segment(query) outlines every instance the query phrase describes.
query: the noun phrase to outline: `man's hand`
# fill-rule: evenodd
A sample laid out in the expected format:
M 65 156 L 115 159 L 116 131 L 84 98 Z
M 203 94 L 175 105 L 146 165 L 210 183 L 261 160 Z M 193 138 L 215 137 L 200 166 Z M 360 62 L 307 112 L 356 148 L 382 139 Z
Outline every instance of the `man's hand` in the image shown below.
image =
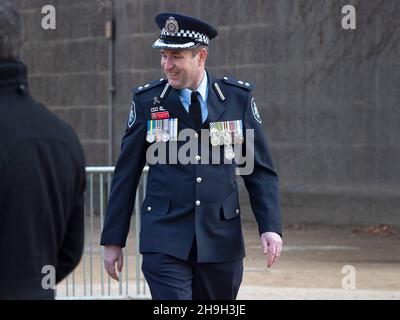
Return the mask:
M 120 246 L 114 245 L 106 245 L 104 249 L 104 257 L 103 257 L 105 268 L 110 277 L 117 281 L 119 281 L 119 279 L 115 269 L 115 264 L 117 261 L 117 268 L 120 273 L 122 271 L 123 263 L 123 256 L 122 249 Z
M 262 243 L 263 252 L 267 257 L 267 265 L 269 269 L 273 264 L 275 262 L 276 258 L 280 256 L 282 249 L 282 239 L 280 235 L 274 232 L 264 232 L 261 236 L 261 245 Z

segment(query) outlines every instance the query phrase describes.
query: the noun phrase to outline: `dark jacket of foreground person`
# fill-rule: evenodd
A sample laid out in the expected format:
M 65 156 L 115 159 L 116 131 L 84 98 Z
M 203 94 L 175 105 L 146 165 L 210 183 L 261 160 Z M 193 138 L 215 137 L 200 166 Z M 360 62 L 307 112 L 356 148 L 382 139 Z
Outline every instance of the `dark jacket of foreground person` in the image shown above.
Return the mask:
M 0 61 L 0 299 L 54 299 L 54 290 L 48 288 L 52 283 L 61 281 L 78 265 L 82 254 L 84 239 L 84 197 L 85 181 L 84 158 L 81 146 L 73 130 L 64 122 L 58 118 L 42 105 L 34 101 L 28 91 L 26 66 L 18 61 Z

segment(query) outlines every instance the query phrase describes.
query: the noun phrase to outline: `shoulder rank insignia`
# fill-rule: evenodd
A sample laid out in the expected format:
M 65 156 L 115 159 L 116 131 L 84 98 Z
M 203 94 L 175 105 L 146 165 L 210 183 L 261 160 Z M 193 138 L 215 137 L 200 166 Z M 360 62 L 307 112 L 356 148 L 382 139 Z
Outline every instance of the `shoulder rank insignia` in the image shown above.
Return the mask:
M 254 89 L 255 85 L 248 82 L 247 82 L 230 77 L 224 77 L 222 80 L 226 83 L 230 85 L 236 86 L 250 91 L 250 90 Z
M 168 80 L 162 78 L 161 79 L 153 81 L 144 85 L 142 85 L 134 89 L 133 92 L 135 94 L 139 94 L 153 88 L 163 84 Z

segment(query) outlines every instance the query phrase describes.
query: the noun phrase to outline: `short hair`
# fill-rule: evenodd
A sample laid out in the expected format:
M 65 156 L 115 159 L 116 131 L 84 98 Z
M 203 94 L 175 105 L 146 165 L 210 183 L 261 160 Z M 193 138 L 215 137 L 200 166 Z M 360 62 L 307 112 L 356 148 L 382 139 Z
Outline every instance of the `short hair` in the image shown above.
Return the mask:
M 21 53 L 22 39 L 22 30 L 21 17 L 19 12 L 14 3 L 14 0 L 1 0 L 0 3 L 0 60 L 11 60 L 19 58 Z
M 208 46 L 200 44 L 198 44 L 189 50 L 193 51 L 192 52 L 193 57 L 197 55 L 202 48 L 205 48 L 207 51 L 208 53 L 209 49 Z

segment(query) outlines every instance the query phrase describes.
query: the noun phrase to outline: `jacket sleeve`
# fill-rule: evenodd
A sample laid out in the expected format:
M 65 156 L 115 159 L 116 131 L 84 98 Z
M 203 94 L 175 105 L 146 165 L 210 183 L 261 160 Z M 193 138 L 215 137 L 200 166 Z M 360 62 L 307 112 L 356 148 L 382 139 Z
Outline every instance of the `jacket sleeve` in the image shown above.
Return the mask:
M 275 232 L 282 236 L 280 205 L 279 200 L 279 181 L 278 176 L 274 169 L 268 146 L 267 141 L 254 99 L 249 92 L 247 99 L 243 117 L 244 121 L 243 130 L 244 128 L 245 141 L 243 146 L 246 151 L 246 159 L 253 156 L 254 162 L 254 169 L 248 174 L 242 176 L 249 195 L 251 207 L 257 222 L 260 235 L 266 231 Z M 247 141 L 250 134 L 254 136 L 254 144 Z
M 114 245 L 125 246 L 129 230 L 131 217 L 136 196 L 136 191 L 146 160 L 146 143 L 147 122 L 144 111 L 139 104 L 137 95 L 134 95 L 132 102 L 130 115 L 127 128 L 121 144 L 121 152 L 115 168 L 111 186 L 109 200 L 104 222 L 100 244 L 105 245 L 110 244 Z
M 66 229 L 63 241 L 58 251 L 56 274 L 56 281 L 57 283 L 64 279 L 78 264 L 82 255 L 84 247 L 84 206 L 85 196 L 84 194 L 86 185 L 85 166 L 83 162 L 78 167 L 77 179 L 75 185 L 75 195 L 73 208 L 68 220 Z M 82 153 L 82 158 L 83 160 L 83 151 Z

